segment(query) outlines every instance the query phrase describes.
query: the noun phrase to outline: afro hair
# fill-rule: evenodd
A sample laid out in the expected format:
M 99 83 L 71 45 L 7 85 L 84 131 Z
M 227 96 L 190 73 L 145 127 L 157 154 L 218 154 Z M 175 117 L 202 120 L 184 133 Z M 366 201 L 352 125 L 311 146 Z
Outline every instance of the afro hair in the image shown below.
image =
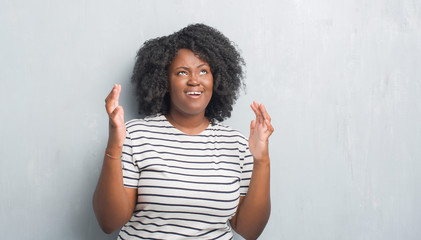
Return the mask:
M 210 101 L 205 111 L 205 116 L 213 123 L 216 121 L 222 121 L 230 117 L 233 106 L 239 95 L 239 91 L 244 85 L 243 79 L 244 75 L 243 69 L 245 63 L 235 46 L 230 40 L 217 30 L 204 24 L 194 24 L 186 27 L 170 35 L 149 40 L 144 43 L 137 53 L 136 60 L 131 80 L 136 85 L 136 95 L 138 103 L 138 109 L 139 113 L 148 116 L 159 114 L 167 114 L 170 109 L 170 99 L 168 91 L 169 84 L 168 77 L 168 69 L 178 50 L 184 48 L 189 49 L 209 64 L 213 77 L 213 93 Z

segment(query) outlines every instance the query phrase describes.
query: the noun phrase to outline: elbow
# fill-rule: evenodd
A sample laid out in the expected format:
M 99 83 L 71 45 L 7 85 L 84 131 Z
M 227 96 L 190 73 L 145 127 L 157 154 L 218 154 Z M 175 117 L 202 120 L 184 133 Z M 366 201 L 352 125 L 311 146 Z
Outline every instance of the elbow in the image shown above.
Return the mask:
M 109 234 L 113 233 L 114 232 L 123 226 L 126 222 L 124 216 L 121 215 L 121 211 L 112 211 L 112 209 L 108 208 L 102 203 L 97 199 L 94 194 L 93 202 L 92 202 L 95 215 L 99 226 L 104 233 Z
M 127 221 L 124 220 L 120 218 L 117 217 L 119 216 L 102 215 L 100 216 L 96 215 L 97 219 L 97 221 L 102 231 L 107 234 L 110 234 L 120 229 Z
M 100 227 L 104 233 L 109 234 L 110 234 L 116 231 L 119 227 L 112 226 L 108 224 L 104 223 L 98 222 L 100 226 Z
M 256 240 L 261 234 L 263 230 L 259 232 L 255 232 L 250 234 L 246 234 L 242 235 L 240 234 L 244 239 L 249 240 Z
M 233 225 L 233 229 L 245 239 L 248 240 L 252 240 L 256 239 L 261 235 L 265 228 L 270 217 L 270 208 L 268 208 L 268 210 L 264 216 L 263 218 L 256 222 L 253 222 L 250 226 L 250 223 L 245 226 L 240 227 L 236 222 L 234 227 Z
M 233 230 L 242 237 L 247 240 L 254 240 L 258 238 L 261 234 L 263 232 L 263 228 L 257 229 L 250 228 L 246 229 L 239 229 L 233 226 L 232 225 Z
M 107 234 L 110 234 L 116 231 L 122 227 L 125 223 L 126 222 L 120 221 L 116 221 L 116 218 L 111 218 L 109 215 L 108 217 L 104 216 L 98 216 L 97 214 L 97 221 L 102 231 Z
M 99 207 L 94 204 L 94 212 L 98 223 L 102 231 L 107 234 L 110 234 L 114 232 L 123 226 L 125 222 L 121 221 L 117 221 L 118 217 L 119 216 L 114 216 L 110 215 L 107 211 L 101 211 Z

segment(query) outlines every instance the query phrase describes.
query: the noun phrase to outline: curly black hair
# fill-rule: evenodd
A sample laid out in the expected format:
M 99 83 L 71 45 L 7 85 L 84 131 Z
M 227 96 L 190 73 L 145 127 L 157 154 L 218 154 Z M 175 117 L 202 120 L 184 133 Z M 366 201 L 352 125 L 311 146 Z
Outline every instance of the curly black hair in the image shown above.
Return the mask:
M 139 113 L 148 116 L 159 114 L 167 114 L 170 109 L 170 99 L 168 91 L 169 84 L 168 77 L 168 69 L 178 50 L 184 48 L 189 49 L 210 65 L 211 70 L 213 77 L 213 93 L 210 101 L 205 111 L 205 116 L 213 123 L 216 121 L 222 121 L 231 116 L 232 107 L 237 99 L 241 88 L 245 85 L 243 81 L 244 75 L 243 67 L 245 63 L 234 43 L 217 30 L 209 26 L 202 24 L 192 24 L 170 35 L 149 40 L 144 43 L 137 53 L 136 60 L 131 80 L 136 86 L 136 93 Z

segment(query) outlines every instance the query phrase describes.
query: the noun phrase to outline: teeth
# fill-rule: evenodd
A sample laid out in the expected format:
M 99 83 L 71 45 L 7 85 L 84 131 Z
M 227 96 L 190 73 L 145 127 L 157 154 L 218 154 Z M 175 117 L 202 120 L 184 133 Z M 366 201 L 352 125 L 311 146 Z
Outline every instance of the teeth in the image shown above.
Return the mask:
M 188 95 L 201 95 L 201 92 L 187 92 Z

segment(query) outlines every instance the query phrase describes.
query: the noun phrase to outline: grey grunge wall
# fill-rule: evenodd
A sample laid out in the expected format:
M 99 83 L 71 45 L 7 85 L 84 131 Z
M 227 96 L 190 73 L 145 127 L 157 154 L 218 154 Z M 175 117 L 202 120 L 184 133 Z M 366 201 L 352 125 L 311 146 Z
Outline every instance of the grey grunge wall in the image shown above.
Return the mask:
M 272 212 L 270 220 L 260 239 L 324 239 L 365 240 L 419 239 L 421 235 L 421 33 L 421 2 L 416 0 L 345 0 L 341 1 L 319 0 L 208 1 L 84 0 L 60 1 L 0 0 L 0 7 L 0 158 L 0 239 L 116 239 L 116 234 L 106 235 L 100 230 L 92 210 L 91 199 L 99 174 L 107 138 L 108 122 L 103 101 L 115 82 L 123 85 L 121 104 L 125 108 L 126 120 L 138 117 L 130 77 L 137 49 L 146 40 L 171 33 L 191 23 L 201 22 L 217 28 L 237 44 L 247 64 L 246 87 L 236 104 L 231 118 L 225 122 L 247 135 L 253 114 L 248 105 L 254 100 L 264 103 L 272 117 L 275 131 L 270 140 Z

